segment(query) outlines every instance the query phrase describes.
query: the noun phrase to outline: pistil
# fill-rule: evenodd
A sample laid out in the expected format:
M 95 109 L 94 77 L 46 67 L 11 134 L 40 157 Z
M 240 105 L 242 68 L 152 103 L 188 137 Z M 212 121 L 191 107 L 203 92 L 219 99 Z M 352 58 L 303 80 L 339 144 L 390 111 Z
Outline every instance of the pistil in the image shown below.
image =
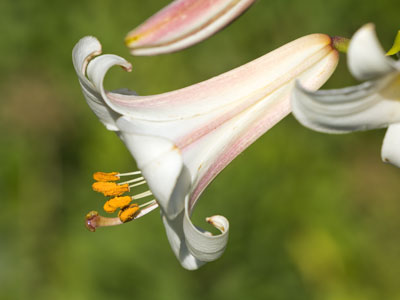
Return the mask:
M 101 227 L 109 226 L 113 226 L 123 224 L 123 223 L 118 217 L 114 218 L 110 218 L 104 217 L 99 215 L 97 211 L 91 211 L 86 215 L 85 220 L 85 225 L 88 230 L 92 232 L 95 232 L 96 228 Z

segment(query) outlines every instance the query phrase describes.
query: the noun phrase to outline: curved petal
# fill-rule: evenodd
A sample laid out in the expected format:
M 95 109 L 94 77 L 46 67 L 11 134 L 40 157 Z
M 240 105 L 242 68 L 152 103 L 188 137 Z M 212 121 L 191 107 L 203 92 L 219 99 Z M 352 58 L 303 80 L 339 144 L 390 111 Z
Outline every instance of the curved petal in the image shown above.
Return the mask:
M 206 219 L 208 223 L 209 223 L 218 229 L 222 233 L 218 235 L 214 235 L 195 226 L 190 220 L 191 210 L 189 207 L 189 197 L 186 197 L 185 204 L 185 210 L 180 213 L 176 218 L 170 219 L 162 213 L 162 220 L 163 220 L 169 242 L 173 251 L 183 267 L 189 270 L 193 270 L 197 269 L 206 263 L 218 259 L 223 253 L 227 245 L 229 233 L 229 222 L 224 216 L 214 216 Z
M 191 222 L 189 213 L 187 207 L 185 210 L 185 216 L 183 224 L 184 234 L 185 234 L 186 244 L 191 254 L 199 260 L 204 262 L 208 262 L 213 261 L 219 258 L 223 253 L 226 247 L 228 241 L 229 233 L 229 222 L 225 217 L 221 216 L 215 216 L 207 218 L 208 222 L 214 226 L 222 232 L 218 235 L 214 235 L 197 227 Z
M 100 42 L 96 38 L 91 36 L 88 36 L 81 39 L 75 46 L 72 52 L 72 58 L 74 67 L 77 74 L 80 79 L 85 82 L 89 83 L 85 76 L 86 68 L 88 63 L 93 57 L 101 54 L 101 50 L 102 48 Z
M 72 53 L 73 64 L 79 80 L 85 98 L 89 106 L 100 120 L 104 124 L 108 130 L 114 131 L 118 131 L 115 121 L 118 117 L 118 113 L 117 113 L 105 104 L 103 98 L 90 80 L 86 77 L 87 65 L 94 57 L 101 54 L 101 43 L 94 37 L 88 36 L 81 39 L 75 46 Z
M 400 167 L 400 150 L 399 152 L 400 146 L 400 125 L 398 122 L 397 124 L 393 124 L 389 126 L 385 135 L 381 152 L 382 161 L 390 163 L 398 167 Z
M 129 32 L 125 40 L 133 55 L 154 55 L 168 53 L 180 50 L 193 45 L 209 37 L 226 26 L 243 13 L 256 0 L 176 0 L 150 18 L 137 28 Z
M 162 213 L 162 218 L 164 226 L 166 231 L 167 237 L 172 249 L 178 260 L 185 269 L 190 270 L 195 270 L 199 268 L 207 262 L 198 259 L 190 252 L 187 246 L 183 229 L 183 220 L 185 216 L 185 212 L 183 210 L 176 218 L 172 219 L 168 218 Z
M 314 130 L 322 132 L 333 133 L 344 133 L 359 130 L 365 130 L 384 127 L 400 121 L 399 83 L 400 79 L 399 75 L 395 74 L 390 74 L 382 79 L 368 82 L 355 86 L 341 89 L 312 92 L 305 89 L 299 84 L 296 85 L 292 95 L 292 110 L 294 115 L 301 124 Z
M 119 66 L 123 67 L 126 71 L 130 72 L 132 68 L 131 64 L 121 57 L 116 55 L 110 54 L 105 54 L 94 58 L 89 62 L 86 70 L 88 78 L 93 85 L 95 92 L 99 94 L 101 101 L 114 111 L 120 113 L 111 101 L 110 102 L 107 96 L 103 84 L 105 75 L 110 68 L 114 66 Z M 126 93 L 123 94 L 126 95 Z
M 362 27 L 355 33 L 350 42 L 348 52 L 348 66 L 350 71 L 354 77 L 360 80 L 368 80 L 378 78 L 396 70 L 395 61 L 387 57 L 383 49 L 378 40 L 375 32 L 375 28 L 373 24 L 367 24 Z

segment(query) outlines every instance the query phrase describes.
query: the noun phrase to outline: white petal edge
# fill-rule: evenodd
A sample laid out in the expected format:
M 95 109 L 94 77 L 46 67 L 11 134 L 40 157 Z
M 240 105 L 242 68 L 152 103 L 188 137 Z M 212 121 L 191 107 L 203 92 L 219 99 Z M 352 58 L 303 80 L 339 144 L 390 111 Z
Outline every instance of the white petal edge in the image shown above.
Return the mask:
M 184 268 L 188 270 L 195 270 L 199 268 L 207 262 L 201 261 L 196 258 L 189 250 L 186 244 L 185 235 L 183 231 L 183 220 L 185 216 L 185 212 L 183 211 L 174 219 L 168 219 L 162 212 L 162 219 L 166 231 L 167 237 L 171 247 L 175 255 L 182 266 Z
M 392 164 L 397 167 L 400 167 L 400 123 L 396 123 L 398 124 L 393 124 L 389 126 L 385 135 L 381 152 L 382 161 Z
M 199 260 L 205 262 L 213 261 L 219 258 L 223 253 L 227 245 L 229 234 L 229 222 L 224 216 L 214 216 L 206 219 L 211 220 L 210 224 L 220 230 L 222 234 L 212 235 L 211 233 L 204 231 L 197 227 L 191 222 L 190 217 L 191 212 L 189 212 L 189 197 L 187 197 L 185 201 L 185 215 L 183 225 L 184 232 L 187 246 L 191 254 Z M 217 222 L 214 224 L 211 222 Z
M 366 24 L 357 31 L 353 36 L 350 42 L 348 52 L 348 66 L 350 71 L 354 77 L 360 80 L 370 80 L 387 74 L 395 70 L 396 70 L 395 61 L 385 56 L 385 52 L 380 44 L 376 35 L 374 24 Z
M 101 54 L 102 48 L 100 42 L 94 37 L 88 36 L 81 39 L 75 46 L 72 53 L 73 64 L 77 74 L 85 99 L 89 106 L 100 120 L 106 127 L 109 131 L 118 131 L 115 121 L 119 115 L 105 104 L 101 96 L 91 82 L 86 77 L 87 65 L 92 59 L 94 57 Z
M 224 217 L 219 215 L 207 218 L 207 223 L 208 222 L 221 231 L 221 234 L 213 235 L 195 226 L 190 220 L 189 197 L 188 195 L 185 200 L 185 210 L 180 213 L 175 219 L 171 219 L 162 214 L 162 218 L 171 247 L 177 258 L 183 267 L 188 270 L 195 270 L 199 268 L 207 262 L 213 261 L 219 258 L 223 253 L 227 245 L 229 233 L 229 221 Z

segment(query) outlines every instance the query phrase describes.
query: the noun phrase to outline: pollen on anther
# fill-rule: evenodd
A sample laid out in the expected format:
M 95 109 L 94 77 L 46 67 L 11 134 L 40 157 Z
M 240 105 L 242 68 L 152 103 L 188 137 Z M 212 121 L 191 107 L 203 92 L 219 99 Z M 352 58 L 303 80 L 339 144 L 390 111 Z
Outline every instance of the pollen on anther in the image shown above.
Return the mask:
M 127 184 L 123 184 L 119 185 L 113 182 L 94 182 L 92 186 L 93 190 L 97 192 L 103 193 L 104 196 L 119 196 L 129 191 L 129 185 Z
M 132 220 L 140 210 L 139 206 L 136 204 L 132 204 L 127 207 L 122 209 L 118 214 L 119 219 L 124 223 Z
M 112 172 L 108 173 L 102 172 L 97 172 L 93 174 L 93 179 L 99 182 L 116 181 L 117 181 L 121 178 L 117 175 L 120 173 L 116 172 Z
M 107 213 L 111 213 L 115 212 L 118 208 L 123 208 L 129 205 L 132 200 L 133 199 L 129 196 L 124 196 L 120 197 L 116 197 L 109 200 L 104 204 L 103 208 Z

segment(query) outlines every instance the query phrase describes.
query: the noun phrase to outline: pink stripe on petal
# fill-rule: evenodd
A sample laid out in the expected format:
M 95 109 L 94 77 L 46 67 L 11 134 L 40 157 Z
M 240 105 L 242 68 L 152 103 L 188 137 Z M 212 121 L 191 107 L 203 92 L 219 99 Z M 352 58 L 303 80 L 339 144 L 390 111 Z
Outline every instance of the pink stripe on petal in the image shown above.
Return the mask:
M 159 53 L 173 52 L 168 49 L 178 50 L 194 44 L 204 39 L 223 28 L 244 12 L 250 5 L 254 3 L 254 0 L 177 0 L 167 6 L 135 29 L 129 32 L 125 40 L 128 47 L 132 49 L 132 54 L 136 55 L 153 55 L 152 51 L 147 54 L 142 49 L 147 49 L 156 48 L 160 46 L 167 47 Z M 174 45 L 180 43 L 176 49 Z M 141 48 L 143 53 L 138 53 Z M 193 38 L 194 34 L 197 37 Z
M 235 158 L 263 134 L 270 129 L 291 112 L 290 101 L 289 102 L 290 93 L 285 93 L 273 106 L 268 108 L 263 116 L 257 120 L 253 120 L 253 123 L 240 134 L 238 138 L 232 140 L 231 143 L 222 154 L 213 161 L 196 185 L 190 196 L 189 209 L 191 210 L 199 197 L 204 190 L 213 179 Z M 338 60 L 338 53 L 334 50 L 321 64 L 319 73 L 316 74 L 305 79 L 302 83 L 310 89 L 313 90 L 318 89 L 331 75 Z

